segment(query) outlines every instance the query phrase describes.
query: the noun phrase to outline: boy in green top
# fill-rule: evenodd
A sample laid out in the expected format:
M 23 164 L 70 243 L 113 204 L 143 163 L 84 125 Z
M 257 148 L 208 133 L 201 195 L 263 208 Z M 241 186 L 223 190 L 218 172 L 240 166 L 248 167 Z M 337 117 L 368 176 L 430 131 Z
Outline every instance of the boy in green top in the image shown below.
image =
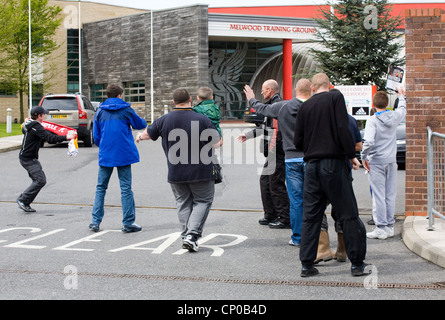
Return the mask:
M 220 136 L 219 146 L 221 147 L 223 141 L 222 136 L 222 132 L 220 126 L 221 115 L 219 107 L 215 103 L 213 99 L 213 90 L 208 87 L 200 87 L 198 90 L 197 100 L 199 101 L 198 105 L 194 106 L 193 109 L 196 112 L 202 114 L 208 118 L 212 123 L 218 132 Z M 218 160 L 216 155 L 214 155 L 213 160 L 214 165 L 213 169 L 213 173 L 220 172 L 222 168 L 221 167 Z M 222 181 L 219 173 L 215 183 L 219 183 Z
M 209 118 L 222 138 L 222 132 L 220 127 L 220 123 L 221 117 L 219 107 L 215 103 L 213 99 L 213 90 L 208 87 L 200 87 L 198 90 L 198 94 L 197 98 L 200 103 L 194 107 L 193 106 L 193 110 L 198 113 L 202 114 Z

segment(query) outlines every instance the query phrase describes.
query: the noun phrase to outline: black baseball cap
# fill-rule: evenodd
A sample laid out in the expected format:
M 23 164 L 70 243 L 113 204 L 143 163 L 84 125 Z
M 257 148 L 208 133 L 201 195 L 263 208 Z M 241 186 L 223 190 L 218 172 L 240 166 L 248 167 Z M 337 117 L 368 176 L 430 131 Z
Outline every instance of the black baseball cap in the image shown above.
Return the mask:
M 37 116 L 41 114 L 48 114 L 48 113 L 43 107 L 39 106 L 33 106 L 30 112 L 31 117 L 32 116 Z

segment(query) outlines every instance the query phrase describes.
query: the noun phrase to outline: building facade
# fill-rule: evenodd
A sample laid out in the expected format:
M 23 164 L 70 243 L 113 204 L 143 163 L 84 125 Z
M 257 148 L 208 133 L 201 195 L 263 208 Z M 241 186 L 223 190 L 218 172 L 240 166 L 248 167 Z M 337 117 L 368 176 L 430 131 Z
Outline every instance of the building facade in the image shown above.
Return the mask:
M 193 6 L 191 7 L 146 13 L 92 23 L 85 24 L 83 30 L 83 92 L 96 101 L 103 101 L 105 97 L 105 87 L 111 83 L 117 83 L 125 88 L 124 98 L 129 101 L 139 114 L 150 120 L 153 112 L 155 119 L 164 113 L 164 105 L 172 106 L 172 91 L 178 87 L 186 87 L 192 91 L 201 86 L 208 85 L 209 80 L 208 67 L 208 23 L 206 6 Z M 153 46 L 150 45 L 153 38 Z
M 241 119 L 246 103 L 242 90 L 244 84 L 250 84 L 259 96 L 263 80 L 270 78 L 278 79 L 282 96 L 286 99 L 292 98 L 292 88 L 299 75 L 303 76 L 315 73 L 318 69 L 317 64 L 307 52 L 317 44 L 311 42 L 317 27 L 312 19 L 318 15 L 320 7 L 315 5 L 227 8 L 208 8 L 205 4 L 150 12 L 151 11 L 113 6 L 84 1 L 70 1 L 50 0 L 49 4 L 61 7 L 63 22 L 57 32 L 56 39 L 60 46 L 43 65 L 45 72 L 41 80 L 41 92 L 33 92 L 33 104 L 37 104 L 45 92 L 66 93 L 81 92 L 93 101 L 104 101 L 106 84 L 119 83 L 125 88 L 124 98 L 134 106 L 138 113 L 149 121 L 162 115 L 165 109 L 172 106 L 171 93 L 177 87 L 187 87 L 195 97 L 198 86 L 209 86 L 214 90 L 215 99 L 222 109 L 224 119 Z M 18 97 L 12 92 L 0 92 L 0 121 L 6 118 L 6 108 L 12 108 L 13 119 L 19 118 Z M 427 4 L 394 4 L 392 14 L 403 16 L 406 9 L 421 8 Z M 79 60 L 79 40 L 82 47 L 81 56 Z M 79 20 L 82 31 L 79 39 Z M 437 4 L 444 9 L 445 4 Z
M 79 65 L 78 52 L 79 44 L 78 40 L 79 20 L 79 5 L 81 24 L 96 21 L 104 20 L 114 17 L 127 16 L 144 12 L 144 10 L 107 5 L 91 2 L 79 2 L 71 1 L 49 0 L 47 5 L 54 6 L 59 6 L 62 10 L 61 14 L 62 22 L 56 33 L 55 39 L 59 46 L 45 61 L 37 60 L 33 61 L 33 89 L 32 105 L 38 104 L 44 93 L 50 92 L 55 93 L 79 92 Z M 5 122 L 8 107 L 12 109 L 12 120 L 19 121 L 20 117 L 19 100 L 17 92 L 0 92 L 0 122 Z M 28 111 L 29 101 L 26 94 L 24 108 Z
M 213 89 L 216 102 L 221 106 L 223 119 L 242 119 L 245 107 L 244 84 L 250 84 L 260 93 L 262 81 L 272 77 L 283 83 L 283 48 L 283 36 L 289 42 L 289 57 L 292 62 L 292 41 L 296 41 L 295 46 L 296 55 L 301 54 L 298 42 L 304 43 L 307 47 L 312 35 L 316 32 L 315 24 L 309 19 L 258 17 L 244 17 L 229 15 L 209 14 L 207 6 L 197 5 L 188 7 L 146 13 L 85 24 L 83 30 L 83 82 L 82 91 L 96 101 L 103 101 L 106 85 L 113 82 L 121 84 L 125 89 L 125 98 L 136 108 L 137 112 L 148 119 L 160 117 L 166 108 L 172 107 L 172 91 L 178 87 L 186 87 L 195 98 L 197 90 L 200 86 L 208 86 Z M 295 72 L 302 66 L 298 63 L 293 67 L 291 62 L 288 77 L 291 89 Z M 316 64 L 308 63 L 306 58 L 303 64 L 308 68 L 314 68 Z M 151 45 L 151 37 L 153 37 L 153 49 Z

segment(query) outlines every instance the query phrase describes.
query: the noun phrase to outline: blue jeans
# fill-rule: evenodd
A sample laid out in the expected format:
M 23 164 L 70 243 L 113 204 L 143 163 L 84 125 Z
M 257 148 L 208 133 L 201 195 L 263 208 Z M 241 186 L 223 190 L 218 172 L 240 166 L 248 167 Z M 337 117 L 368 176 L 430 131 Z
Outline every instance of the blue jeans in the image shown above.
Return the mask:
M 303 215 L 303 192 L 305 169 L 305 162 L 286 162 L 286 181 L 288 194 L 290 201 L 290 220 L 292 231 L 292 235 L 291 237 L 294 243 L 299 244 L 301 240 L 301 234 Z
M 118 167 L 117 168 L 121 192 L 121 199 L 123 214 L 123 225 L 132 225 L 135 221 L 135 204 L 132 189 L 131 191 L 132 179 L 131 164 L 126 166 Z M 99 166 L 98 179 L 92 215 L 92 222 L 95 223 L 100 224 L 104 215 L 104 201 L 106 192 L 114 167 L 107 167 Z

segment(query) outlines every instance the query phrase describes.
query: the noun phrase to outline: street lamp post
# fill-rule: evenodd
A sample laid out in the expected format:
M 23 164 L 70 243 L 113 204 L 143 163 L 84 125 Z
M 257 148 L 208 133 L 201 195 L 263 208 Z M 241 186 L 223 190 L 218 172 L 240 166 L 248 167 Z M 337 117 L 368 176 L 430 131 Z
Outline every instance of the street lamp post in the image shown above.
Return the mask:
M 78 26 L 79 42 L 78 40 L 79 46 L 78 52 L 79 56 L 79 93 L 82 93 L 82 43 L 81 39 L 82 35 L 81 30 L 81 1 L 79 0 L 78 3 Z
M 29 45 L 29 67 L 28 65 L 29 71 L 29 98 L 28 96 L 29 104 L 29 108 L 31 111 L 32 105 L 32 55 L 31 36 L 31 0 L 29 0 L 28 3 L 28 11 L 29 33 L 28 37 Z
M 154 70 L 153 63 L 153 10 L 150 10 L 151 16 L 150 20 L 151 24 L 151 37 L 150 44 L 151 50 L 150 48 L 151 60 L 151 91 L 150 89 L 151 95 L 151 123 L 155 122 L 154 121 L 154 102 L 153 83 L 154 83 L 153 76 L 153 68 Z

